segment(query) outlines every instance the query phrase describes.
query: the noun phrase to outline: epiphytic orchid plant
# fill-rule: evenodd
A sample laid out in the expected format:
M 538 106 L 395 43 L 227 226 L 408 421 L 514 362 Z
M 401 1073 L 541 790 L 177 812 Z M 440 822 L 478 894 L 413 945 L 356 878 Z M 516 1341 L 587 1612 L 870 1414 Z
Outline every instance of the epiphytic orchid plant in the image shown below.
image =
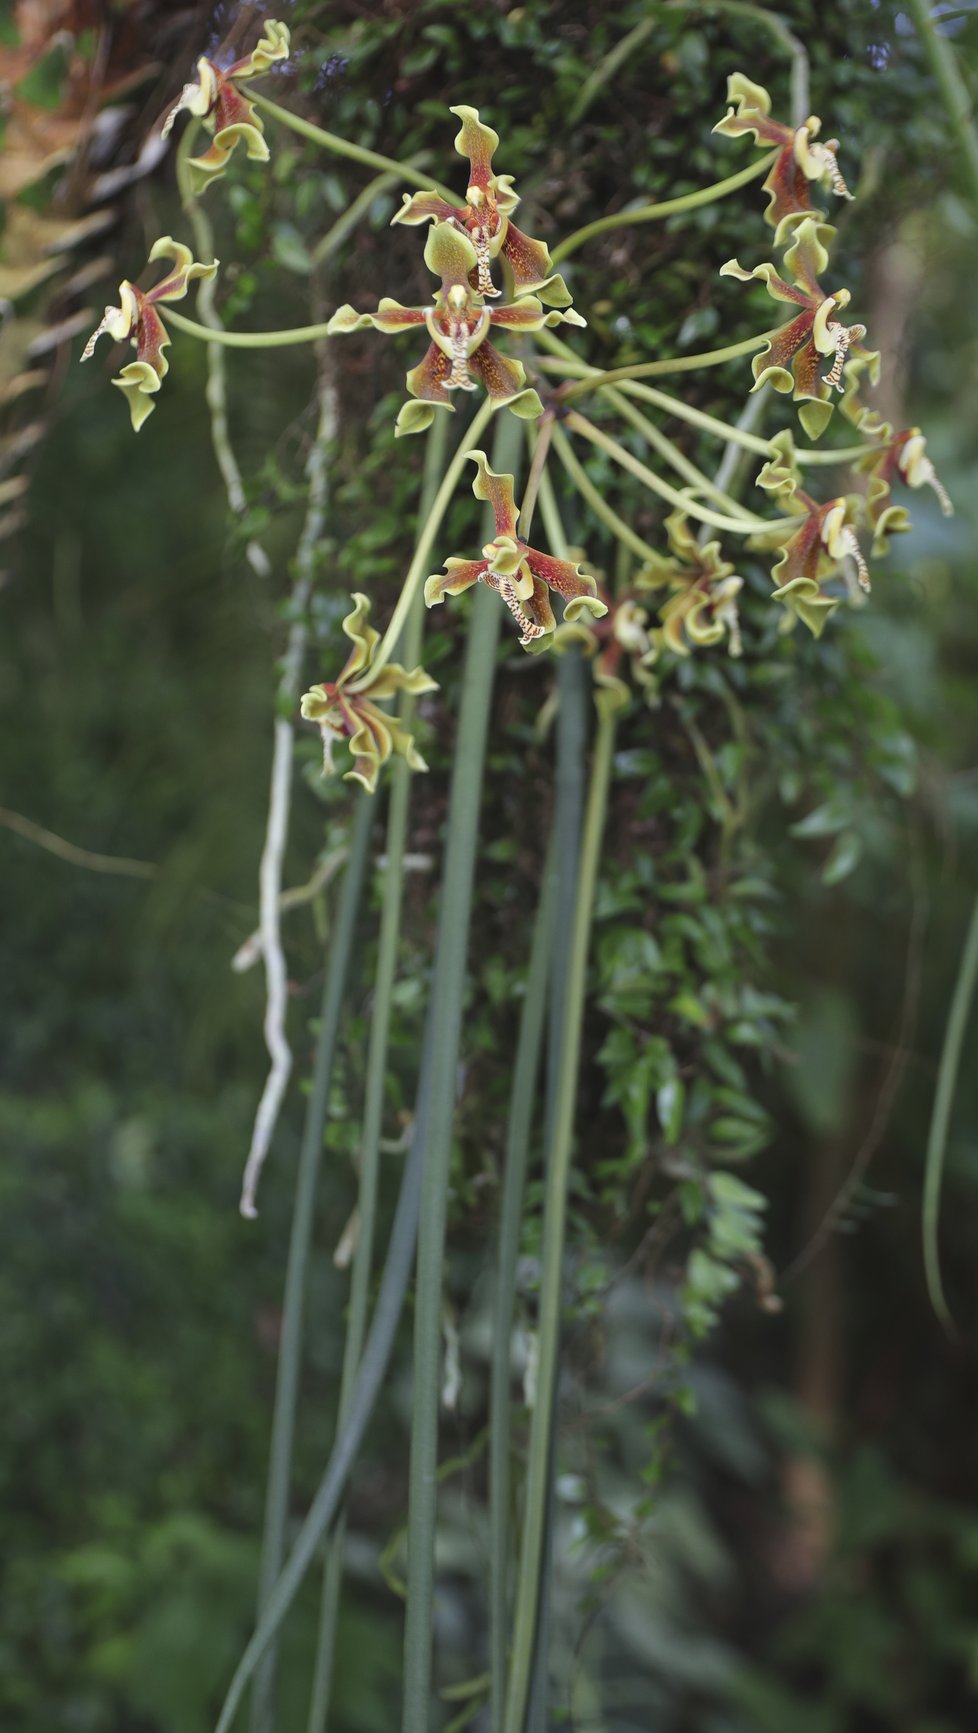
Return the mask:
M 490 1692 L 495 1726 L 523 1727 L 534 1660 L 552 1448 L 573 1124 L 591 915 L 620 716 L 654 749 L 663 685 L 695 654 L 751 658 L 761 623 L 745 602 L 745 561 L 771 552 L 773 592 L 785 631 L 802 624 L 817 636 L 843 603 L 863 604 L 874 562 L 910 520 L 894 489 L 929 485 L 951 511 L 918 428 L 894 432 L 866 399 L 881 366 L 862 325 L 843 319 L 850 297 L 831 268 L 836 232 L 811 200 L 815 189 L 853 200 L 818 117 L 776 121 L 768 91 L 738 72 L 728 81 L 729 111 L 713 129 L 726 139 L 753 138 L 766 154 L 735 183 L 764 176 L 768 220 L 784 264 L 727 262 L 718 275 L 761 286 L 790 316 L 775 328 L 699 356 L 635 356 L 615 367 L 600 335 L 583 355 L 584 320 L 556 266 L 596 234 L 729 196 L 731 182 L 604 217 L 551 247 L 516 227 L 514 175 L 493 168 L 505 147 L 473 106 L 453 107 L 469 180 L 462 196 L 409 163 L 379 156 L 279 107 L 253 84 L 283 66 L 291 50 L 287 27 L 269 20 L 251 53 L 232 61 L 204 57 L 164 122 L 190 115 L 179 146 L 179 181 L 197 252 L 213 251 L 199 194 L 248 159 L 268 161 L 265 120 L 408 187 L 394 225 L 429 227 L 416 261 L 417 305 L 389 297 L 395 264 L 316 324 L 272 332 L 224 330 L 212 299 L 217 262 L 197 263 L 186 245 L 163 236 L 149 257 L 172 259 L 172 270 L 149 290 L 124 281 L 83 355 L 104 335 L 137 351 L 117 377 L 137 429 L 146 424 L 167 368 L 168 329 L 207 345 L 214 441 L 233 511 L 247 498 L 227 427 L 225 350 L 330 342 L 338 334 L 424 332 L 428 347 L 410 369 L 396 434 L 426 434 L 424 503 L 413 553 L 382 633 L 368 619 L 388 601 L 357 588 L 341 628 L 352 648 L 326 643 L 321 678 L 301 695 L 328 500 L 335 402 L 323 384 L 279 690 L 257 944 L 267 978 L 266 1039 L 272 1061 L 249 1152 L 241 1208 L 249 1216 L 290 1073 L 281 881 L 292 781 L 296 713 L 320 731 L 329 778 L 337 745 L 362 796 L 350 834 L 348 875 L 330 948 L 291 1254 L 258 1629 L 232 1682 L 218 1728 L 227 1733 L 248 1683 L 267 1693 L 279 1627 L 324 1534 L 328 1532 L 390 1354 L 419 1228 L 405 1667 L 406 1733 L 426 1733 L 431 1691 L 432 1586 L 445 1225 L 464 1002 L 467 928 L 497 631 L 508 609 L 523 649 L 543 654 L 524 673 L 552 686 L 569 743 L 555 806 L 551 869 L 567 929 L 555 951 L 550 900 L 542 900 L 521 1028 L 502 1205 L 494 1335 L 492 1508 L 493 1552 Z M 305 1269 L 338 1019 L 377 794 L 390 782 L 379 967 L 367 1063 L 351 1319 L 335 1453 L 288 1563 L 283 1552 Z M 409 1154 L 382 1288 L 369 1338 L 366 1325 L 411 780 L 427 767 L 414 738 L 431 724 L 435 683 L 421 665 L 424 609 L 466 595 L 440 615 L 442 658 L 467 614 L 470 636 L 456 740 L 438 944 Z M 548 1117 L 532 1411 L 513 1617 L 509 1607 L 510 1342 L 533 1088 L 551 970 L 555 1109 Z M 754 398 L 784 422 L 789 397 L 810 440 L 827 432 L 836 400 L 859 442 L 831 448 L 796 447 L 787 425 L 765 432 L 706 413 L 696 399 L 647 384 L 649 374 L 687 374 L 751 355 Z M 762 461 L 751 503 L 742 501 L 727 461 L 711 476 L 661 428 L 665 417 Z M 486 510 L 479 557 L 446 557 L 445 516 L 460 496 L 467 460 L 477 465 L 472 492 Z M 743 1276 L 718 1233 L 700 1270 L 707 1317 Z M 328 1567 L 316 1678 L 328 1680 L 335 1633 L 338 1552 Z M 590 669 L 598 723 L 585 802 L 583 685 L 565 675 Z M 677 1073 L 656 1096 L 667 1139 L 682 1090 Z M 207 285 L 201 322 L 172 309 L 196 279 Z M 600 539 L 611 576 L 600 584 L 586 565 L 589 541 Z M 328 590 L 344 595 L 343 555 L 330 555 Z M 456 411 L 462 426 L 454 453 L 445 456 L 449 419 L 437 410 Z M 671 1012 L 707 1022 L 721 1014 L 678 1001 Z M 829 489 L 809 485 L 823 466 L 843 472 Z M 325 1725 L 329 1685 L 318 1687 L 318 1725 Z M 724 1188 L 711 1176 L 706 1221 Z M 192 155 L 201 125 L 212 135 L 208 150 Z M 495 421 L 491 459 L 479 442 Z M 582 557 L 568 545 L 569 511 Z

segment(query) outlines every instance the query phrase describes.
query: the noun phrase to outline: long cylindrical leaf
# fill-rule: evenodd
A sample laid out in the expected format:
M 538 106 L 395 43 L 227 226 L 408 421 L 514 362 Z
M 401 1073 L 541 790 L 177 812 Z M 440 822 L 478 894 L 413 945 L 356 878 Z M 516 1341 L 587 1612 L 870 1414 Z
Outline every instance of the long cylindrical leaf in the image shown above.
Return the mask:
M 403 1709 L 403 1733 L 428 1733 L 429 1724 L 437 1483 L 436 1479 L 442 1330 L 442 1285 L 446 1212 L 472 890 L 477 849 L 479 812 L 500 612 L 498 597 L 480 583 L 474 596 L 448 816 L 448 830 L 432 996 L 432 1070 L 415 1306 L 415 1352 L 408 1533 L 408 1576 Z M 494 446 L 493 466 L 497 471 L 511 469 L 522 431 L 509 415 L 501 421 Z

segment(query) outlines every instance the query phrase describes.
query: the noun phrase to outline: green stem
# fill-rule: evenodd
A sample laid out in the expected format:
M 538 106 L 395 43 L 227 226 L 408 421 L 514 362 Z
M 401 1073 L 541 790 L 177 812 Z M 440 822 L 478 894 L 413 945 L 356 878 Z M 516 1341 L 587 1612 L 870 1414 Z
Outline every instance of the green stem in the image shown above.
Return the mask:
M 478 841 L 481 792 L 500 617 L 499 601 L 490 589 L 479 583 L 474 597 L 449 805 L 446 850 L 432 997 L 431 1072 L 415 1296 L 415 1346 L 408 1512 L 408 1577 L 404 1652 L 403 1733 L 427 1733 L 430 1726 L 435 1532 L 437 1515 L 437 1466 L 442 1327 L 444 1244 L 472 892 Z M 492 460 L 495 470 L 512 470 L 522 430 L 512 417 L 506 417 L 497 431 Z M 486 536 L 492 533 L 491 513 L 486 513 Z
M 565 426 L 605 451 L 622 467 L 628 470 L 648 488 L 700 521 L 735 534 L 746 535 L 796 526 L 797 518 L 786 517 L 772 520 L 745 517 L 733 518 L 716 513 L 673 488 L 650 470 L 614 439 L 577 412 L 573 411 L 565 418 Z
M 634 52 L 658 26 L 659 20 L 652 14 L 642 19 L 604 55 L 582 86 L 567 116 L 567 125 L 574 125 L 581 120 L 603 88 L 614 79 L 616 74 Z
M 589 507 L 619 541 L 644 561 L 653 560 L 657 557 L 655 550 L 625 522 L 608 503 L 605 497 L 591 481 L 575 454 L 572 446 L 562 429 L 556 428 L 554 435 L 554 449 L 570 480 Z
M 397 185 L 402 176 L 392 170 L 386 170 L 371 180 L 326 232 L 312 251 L 311 257 L 313 266 L 318 268 L 344 242 L 377 199 Z M 406 160 L 408 167 L 428 160 L 429 152 L 421 152 Z
M 597 871 L 606 813 L 615 735 L 614 714 L 602 714 L 598 725 L 581 852 L 577 901 L 570 933 L 554 1129 L 547 1170 L 538 1337 L 537 1395 L 532 1417 L 513 1644 L 503 1733 L 522 1733 L 534 1650 L 549 1475 L 550 1438 L 553 1416 L 562 1288 L 565 1227 L 582 1030 L 588 953 Z
M 398 758 L 392 769 L 386 844 L 386 866 L 365 1085 L 364 1114 L 360 1149 L 356 1248 L 354 1253 L 336 1429 L 341 1433 L 347 1422 L 366 1332 L 380 1168 L 380 1147 L 386 1086 L 388 1042 L 397 963 L 404 884 L 404 866 L 412 775 L 406 763 Z M 323 1576 L 318 1643 L 307 1733 L 326 1733 L 342 1575 L 345 1517 L 341 1511 L 329 1543 Z M 446 418 L 439 418 L 428 442 L 418 522 L 423 523 L 432 504 L 444 458 L 447 433 Z M 404 657 L 409 667 L 420 662 L 424 611 L 418 596 L 405 633 Z M 407 693 L 402 701 L 399 721 L 409 730 L 417 700 Z
M 934 1311 L 949 1334 L 953 1334 L 954 1327 L 944 1293 L 940 1267 L 938 1228 L 941 1186 L 952 1110 L 963 1043 L 978 981 L 978 900 L 976 896 L 953 994 L 940 1061 L 926 1155 L 922 1219 L 923 1251 L 928 1292 Z
M 433 191 L 455 207 L 459 206 L 461 201 L 456 193 L 407 162 L 403 163 L 348 141 L 305 120 L 260 94 L 249 88 L 248 97 L 259 108 L 299 135 L 319 145 L 333 153 L 375 169 L 389 172 L 405 183 L 424 190 Z
M 767 458 L 771 455 L 771 442 L 730 423 L 726 422 L 653 387 L 635 381 L 623 382 L 622 392 L 654 405 L 668 413 L 721 439 L 726 443 L 735 443 L 745 450 Z M 826 465 L 849 462 L 881 449 L 878 441 L 836 448 L 812 449 L 795 447 L 794 456 L 801 466 Z
M 522 1230 L 525 1184 L 554 936 L 553 912 L 556 851 L 552 838 L 535 923 L 524 998 L 517 1041 L 506 1140 L 493 1316 L 490 1400 L 489 1487 L 490 1563 L 489 1616 L 492 1731 L 499 1733 L 505 1697 L 509 1599 L 508 1584 L 510 1510 L 511 1391 L 511 1350 L 517 1265 Z
M 291 1467 L 300 1367 L 307 1273 L 324 1130 L 347 977 L 362 894 L 375 807 L 370 797 L 364 795 L 356 804 L 349 855 L 330 942 L 312 1076 L 312 1088 L 307 1107 L 299 1159 L 286 1277 L 271 1442 L 258 1599 L 259 1620 L 267 1607 L 282 1565 L 290 1493 Z M 271 1643 L 258 1677 L 252 1705 L 251 1724 L 255 1730 L 274 1724 L 275 1643 Z
M 539 429 L 533 449 L 531 464 L 521 503 L 521 534 L 525 539 L 529 536 L 540 488 L 544 478 L 550 447 L 557 425 L 552 414 L 545 414 L 538 424 Z
M 625 226 L 632 226 L 662 219 L 678 213 L 698 208 L 724 198 L 767 172 L 776 159 L 777 152 L 770 152 L 754 163 L 721 181 L 691 193 L 660 202 L 618 212 L 593 221 L 567 236 L 552 252 L 552 262 L 555 267 L 594 236 Z
M 696 370 L 702 367 L 714 366 L 755 352 L 774 336 L 779 328 L 773 328 L 755 336 L 712 351 L 647 363 L 638 363 L 606 371 L 598 371 L 559 389 L 560 401 L 565 402 L 606 385 L 613 385 L 623 381 Z
M 962 76 L 952 44 L 937 29 L 928 0 L 910 0 L 910 10 L 930 61 L 951 127 L 956 139 L 973 200 L 978 211 L 978 132 L 975 125 L 973 104 L 966 84 Z
M 715 485 L 732 497 L 741 484 L 747 465 L 747 456 L 738 439 L 732 437 L 726 444 L 714 477 Z M 753 434 L 760 426 L 769 408 L 771 395 L 769 388 L 765 386 L 761 391 L 749 393 L 736 423 L 738 434 Z M 706 532 L 704 528 L 699 535 L 700 545 L 705 541 Z
M 265 332 L 243 332 L 214 327 L 199 323 L 179 313 L 167 304 L 164 315 L 167 323 L 207 344 L 246 349 L 258 349 L 280 347 L 318 341 L 330 335 L 327 323 Z
M 369 672 L 371 684 L 377 671 L 390 660 L 411 610 L 414 596 L 426 573 L 434 540 L 464 468 L 468 452 L 478 441 L 490 420 L 494 407 L 492 400 L 486 397 L 471 423 L 464 432 L 442 482 L 416 544 L 415 552 L 388 627 L 375 653 Z M 348 690 L 355 692 L 358 686 L 354 681 Z M 507 423 L 515 418 L 506 416 Z
M 624 396 L 613 387 L 605 387 L 601 394 L 661 457 L 696 490 L 745 520 L 759 521 L 754 516 L 713 482 L 665 435 Z

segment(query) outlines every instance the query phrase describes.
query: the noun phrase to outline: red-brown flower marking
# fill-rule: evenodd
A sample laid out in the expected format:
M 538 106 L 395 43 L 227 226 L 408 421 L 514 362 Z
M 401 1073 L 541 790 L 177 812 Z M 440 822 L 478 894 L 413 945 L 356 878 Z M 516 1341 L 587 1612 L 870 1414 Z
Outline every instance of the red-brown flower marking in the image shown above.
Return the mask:
M 466 455 L 478 466 L 472 490 L 476 498 L 491 505 L 495 528 L 494 539 L 483 548 L 481 560 L 447 559 L 445 572 L 427 577 L 424 594 L 427 607 L 440 604 L 447 595 L 457 596 L 480 580 L 500 595 L 519 626 L 523 647 L 555 631 L 556 623 L 549 597 L 550 590 L 564 598 L 564 620 L 572 621 L 587 613 L 598 619 L 607 612 L 607 605 L 598 598 L 596 580 L 576 563 L 558 560 L 529 546 L 517 532 L 519 513 L 514 501 L 514 477 L 493 473 L 483 452 L 474 450 Z
M 231 153 L 241 143 L 250 159 L 267 162 L 270 153 L 264 137 L 263 124 L 251 101 L 237 88 L 238 82 L 266 73 L 272 65 L 287 58 L 290 50 L 290 34 L 287 25 L 268 19 L 264 25 L 262 36 L 251 53 L 223 68 L 204 56 L 198 60 L 196 82 L 187 83 L 164 122 L 163 137 L 168 135 L 179 113 L 186 111 L 202 119 L 213 136 L 211 146 L 202 156 L 188 159 L 195 191 L 199 192 L 224 173 Z
M 429 221 L 450 223 L 466 234 L 474 246 L 476 257 L 472 286 L 481 297 L 496 298 L 502 291 L 492 283 L 491 263 L 502 254 L 511 268 L 517 296 L 532 293 L 549 306 L 568 306 L 571 298 L 560 276 L 551 274 L 551 259 L 546 245 L 521 232 L 510 218 L 519 201 L 510 176 L 493 174 L 492 159 L 500 140 L 494 130 L 480 121 L 478 110 L 461 104 L 450 109 L 462 122 L 454 147 L 469 163 L 469 181 L 464 204 L 452 204 L 433 191 L 405 194 L 403 208 L 392 218 L 393 223 L 420 224 Z
M 102 320 L 85 347 L 80 360 L 90 359 L 100 337 L 106 333 L 119 343 L 129 338 L 136 350 L 136 360 L 126 365 L 113 382 L 126 396 L 134 429 L 138 431 L 155 407 L 154 398 L 168 369 L 168 362 L 163 350 L 171 341 L 157 308 L 162 304 L 185 298 L 191 280 L 210 277 L 216 272 L 218 262 L 203 264 L 194 262 L 190 249 L 166 235 L 155 242 L 149 256 L 151 262 L 163 257 L 172 260 L 171 268 L 157 284 L 144 292 L 126 279 L 120 285 L 120 306 L 106 308 Z
M 733 106 L 712 131 L 734 138 L 752 134 L 757 144 L 765 149 L 773 147 L 779 152 L 763 186 L 770 195 L 765 217 L 775 227 L 777 244 L 782 245 L 793 225 L 807 217 L 822 216 L 812 205 L 809 189 L 813 183 L 829 184 L 838 197 L 852 199 L 837 162 L 838 139 L 818 140 L 821 124 L 817 116 L 811 116 L 797 129 L 770 118 L 771 100 L 768 91 L 739 72 L 729 76 L 727 98 Z

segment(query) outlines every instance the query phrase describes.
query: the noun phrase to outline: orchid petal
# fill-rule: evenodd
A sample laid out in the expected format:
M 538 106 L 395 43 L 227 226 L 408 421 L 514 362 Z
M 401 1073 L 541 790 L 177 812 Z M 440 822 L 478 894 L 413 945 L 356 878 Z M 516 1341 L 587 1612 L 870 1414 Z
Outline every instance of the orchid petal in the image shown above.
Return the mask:
M 427 607 L 440 605 L 446 596 L 456 596 L 465 592 L 480 579 L 484 580 L 488 570 L 487 560 L 469 561 L 449 557 L 445 562 L 446 571 L 441 574 L 433 574 L 426 579 L 424 590 L 424 599 Z
M 407 225 L 418 225 L 429 221 L 440 222 L 463 221 L 466 214 L 465 207 L 452 205 L 435 192 L 421 191 L 413 194 L 404 193 L 402 207 L 391 219 L 391 226 L 400 223 Z

